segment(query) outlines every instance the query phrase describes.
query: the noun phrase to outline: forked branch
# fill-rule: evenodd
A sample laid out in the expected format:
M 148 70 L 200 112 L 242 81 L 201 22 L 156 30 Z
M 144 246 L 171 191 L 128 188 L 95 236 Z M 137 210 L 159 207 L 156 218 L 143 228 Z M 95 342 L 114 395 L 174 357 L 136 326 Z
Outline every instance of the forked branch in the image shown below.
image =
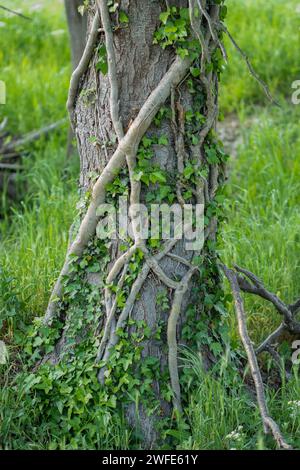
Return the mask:
M 248 332 L 243 300 L 241 294 L 241 290 L 237 274 L 235 271 L 229 269 L 223 265 L 222 268 L 226 276 L 230 283 L 234 298 L 236 312 L 237 316 L 239 332 L 242 342 L 246 352 L 251 372 L 255 386 L 258 404 L 263 424 L 264 430 L 266 434 L 271 432 L 279 448 L 286 449 L 291 449 L 291 445 L 287 444 L 276 422 L 270 417 L 268 407 L 266 402 L 263 383 L 255 351 Z M 255 284 L 257 278 L 253 277 Z

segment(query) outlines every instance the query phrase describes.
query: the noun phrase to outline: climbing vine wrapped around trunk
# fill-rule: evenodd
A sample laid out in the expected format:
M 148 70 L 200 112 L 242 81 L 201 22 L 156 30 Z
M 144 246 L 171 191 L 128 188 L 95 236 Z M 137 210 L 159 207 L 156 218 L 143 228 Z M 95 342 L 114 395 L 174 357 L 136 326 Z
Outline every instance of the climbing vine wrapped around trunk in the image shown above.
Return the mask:
M 67 258 L 53 290 L 43 324 L 38 333 L 39 352 L 34 355 L 40 377 L 37 388 L 43 391 L 42 383 L 52 381 L 51 400 L 61 402 L 61 422 L 67 416 L 69 421 L 80 405 L 76 401 L 83 401 L 88 410 L 97 409 L 97 413 L 122 413 L 147 447 L 156 445 L 162 433 L 175 426 L 172 416 L 180 416 L 185 398 L 183 391 L 190 382 L 189 371 L 180 368 L 178 343 L 188 345 L 201 353 L 205 368 L 223 351 L 221 346 L 210 351 L 208 337 L 222 343 L 220 328 L 224 297 L 220 284 L 216 250 L 216 233 L 222 214 L 222 196 L 220 192 L 224 178 L 224 168 L 227 158 L 214 130 L 218 114 L 218 81 L 226 55 L 222 41 L 222 22 L 226 14 L 225 1 L 187 0 L 164 1 L 160 0 L 123 0 L 117 3 L 105 0 L 96 0 L 86 7 L 88 18 L 88 39 L 82 58 L 72 76 L 68 101 L 68 109 L 80 152 L 81 168 L 80 184 L 82 195 L 78 216 L 72 227 Z M 142 203 L 149 209 L 152 204 L 204 206 L 204 243 L 202 248 L 187 249 L 186 238 L 165 240 L 141 237 L 141 220 L 133 208 Z M 103 204 L 117 205 L 120 196 L 128 198 L 131 235 L 104 239 L 98 236 L 106 222 L 100 210 Z M 85 377 L 84 387 L 72 399 L 72 405 L 61 394 L 55 376 L 77 386 L 75 372 L 79 368 Z

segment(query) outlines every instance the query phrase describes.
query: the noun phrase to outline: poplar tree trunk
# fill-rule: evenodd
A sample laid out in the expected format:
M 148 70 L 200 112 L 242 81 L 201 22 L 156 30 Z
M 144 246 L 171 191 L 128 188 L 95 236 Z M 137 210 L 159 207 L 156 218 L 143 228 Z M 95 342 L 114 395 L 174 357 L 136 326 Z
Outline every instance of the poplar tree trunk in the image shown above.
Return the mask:
M 135 403 L 135 397 L 128 401 L 121 399 L 117 406 L 124 407 L 127 419 L 131 426 L 143 436 L 144 447 L 151 448 L 159 441 L 158 423 L 164 418 L 170 418 L 174 408 L 181 412 L 183 397 L 174 370 L 180 363 L 176 344 L 187 344 L 201 353 L 205 367 L 209 367 L 212 357 L 208 347 L 190 335 L 183 335 L 183 328 L 188 327 L 190 331 L 202 329 L 210 334 L 207 324 L 212 328 L 218 324 L 219 318 L 213 304 L 207 301 L 207 296 L 213 297 L 218 292 L 219 278 L 213 246 L 217 231 L 216 195 L 223 178 L 223 162 L 216 152 L 217 139 L 214 130 L 217 117 L 218 72 L 211 67 L 219 46 L 216 37 L 212 38 L 208 20 L 199 11 L 194 21 L 202 22 L 198 32 L 206 41 L 207 55 L 203 54 L 201 76 L 192 77 L 189 66 L 201 68 L 200 59 L 179 59 L 173 46 L 163 48 L 153 42 L 154 35 L 160 24 L 159 14 L 166 10 L 166 2 L 161 0 L 122 0 L 119 7 L 129 20 L 121 23 L 119 12 L 110 15 L 113 32 L 113 46 L 115 58 L 120 123 L 125 133 L 132 131 L 140 111 L 147 99 L 173 67 L 181 61 L 185 66 L 179 65 L 180 70 L 170 87 L 170 92 L 162 104 L 168 110 L 159 122 L 151 123 L 145 134 L 155 144 L 151 147 L 154 154 L 151 163 L 165 172 L 175 195 L 174 203 L 200 203 L 205 205 L 206 215 L 205 244 L 201 252 L 188 251 L 184 240 L 179 240 L 167 254 L 161 254 L 161 246 L 152 250 L 147 264 L 146 255 L 139 260 L 135 257 L 133 262 L 140 263 L 140 271 L 128 287 L 123 287 L 123 301 L 117 306 L 109 337 L 113 338 L 114 328 L 126 306 L 136 282 L 144 278 L 126 321 L 121 326 L 133 352 L 141 345 L 141 359 L 129 361 L 128 369 L 131 378 L 139 377 L 140 400 Z M 93 212 L 96 205 L 97 180 L 116 151 L 118 144 L 111 109 L 112 86 L 110 74 L 104 75 L 99 69 L 99 50 L 105 42 L 102 22 L 86 69 L 78 83 L 71 113 L 80 155 L 80 188 L 86 199 L 81 218 L 91 203 L 89 214 Z M 112 293 L 107 301 L 103 273 L 107 275 L 117 259 L 122 256 L 121 239 L 110 243 L 108 264 L 103 258 L 103 254 L 94 252 L 92 261 L 101 266 L 101 273 L 87 273 L 86 281 L 99 289 L 101 300 L 94 313 L 94 320 L 82 328 L 75 341 L 80 342 L 89 328 L 94 328 L 101 341 L 105 330 L 108 311 L 115 299 Z M 53 363 L 60 361 L 67 342 L 66 333 L 74 311 L 68 290 L 62 287 L 62 281 L 70 272 L 70 264 L 67 260 L 61 277 L 56 284 L 46 317 L 49 325 L 58 314 L 66 326 L 54 352 L 45 358 Z M 120 336 L 100 355 L 99 385 L 109 390 L 109 382 L 116 380 L 120 367 L 109 363 L 121 340 Z M 96 238 L 94 231 L 95 219 L 88 221 L 89 236 L 85 238 L 86 224 L 80 218 L 81 226 L 75 242 L 72 238 L 69 252 L 81 262 L 88 248 Z M 138 368 L 150 358 L 154 361 L 150 388 L 159 406 L 149 415 L 143 393 L 147 378 Z M 140 201 L 146 203 L 167 183 L 159 181 L 149 185 L 142 183 Z M 220 6 L 201 1 L 214 26 L 219 20 Z M 124 158 L 120 179 L 124 181 L 130 198 L 135 183 L 130 182 Z M 95 2 L 91 1 L 88 14 L 88 34 L 92 34 L 93 23 L 97 9 Z M 188 0 L 173 0 L 168 5 L 188 9 Z M 139 334 L 141 323 L 148 330 L 137 346 L 134 334 Z M 190 180 L 185 169 L 192 166 L 194 173 Z M 120 361 L 128 352 L 126 344 L 121 350 Z M 59 314 L 53 310 L 53 298 L 60 308 Z M 200 269 L 195 268 L 195 256 L 200 257 Z M 166 389 L 172 390 L 173 401 L 167 398 Z M 121 270 L 114 282 L 121 282 Z M 171 324 L 170 316 L 179 319 Z M 182 386 L 182 374 L 179 369 L 179 378 Z M 187 312 L 192 312 L 192 319 L 187 317 Z M 150 259 L 155 256 L 156 266 Z M 193 122 L 188 119 L 192 112 Z M 176 341 L 174 345 L 174 327 Z

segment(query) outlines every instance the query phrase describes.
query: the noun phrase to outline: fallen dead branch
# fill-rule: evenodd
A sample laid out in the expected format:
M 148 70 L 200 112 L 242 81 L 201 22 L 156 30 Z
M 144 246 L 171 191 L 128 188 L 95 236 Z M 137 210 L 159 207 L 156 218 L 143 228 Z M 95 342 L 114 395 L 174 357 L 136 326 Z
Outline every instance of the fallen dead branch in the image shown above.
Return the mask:
M 2 148 L 0 146 L 0 155 L 3 157 L 8 153 L 12 152 L 31 143 L 32 142 L 37 140 L 41 137 L 47 135 L 54 130 L 60 127 L 67 122 L 66 118 L 56 122 L 35 131 L 33 131 L 18 139 L 13 140 L 7 144 L 4 144 Z
M 44 127 L 38 130 L 33 131 L 19 138 L 14 138 L 8 142 L 7 142 L 10 137 L 10 133 L 6 130 L 7 124 L 7 117 L 0 124 L 0 191 L 5 191 L 9 198 L 14 200 L 17 199 L 17 191 L 15 185 L 15 177 L 18 172 L 23 170 L 24 168 L 21 164 L 21 157 L 24 155 L 29 153 L 28 150 L 33 142 L 36 141 L 43 136 L 46 136 L 55 130 L 60 128 L 66 121 L 66 119 L 61 120 Z

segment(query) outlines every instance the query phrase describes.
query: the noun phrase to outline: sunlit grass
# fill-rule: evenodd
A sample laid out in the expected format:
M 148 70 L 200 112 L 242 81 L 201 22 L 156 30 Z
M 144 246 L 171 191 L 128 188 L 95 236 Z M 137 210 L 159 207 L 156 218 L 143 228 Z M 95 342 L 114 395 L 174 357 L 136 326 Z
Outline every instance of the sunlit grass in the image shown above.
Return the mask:
M 17 297 L 20 310 L 15 315 L 15 319 L 24 320 L 42 314 L 45 308 L 51 287 L 64 258 L 68 235 L 68 229 L 74 213 L 77 193 L 75 179 L 78 172 L 77 161 L 66 160 L 67 123 L 49 137 L 27 147 L 28 154 L 23 159 L 24 170 L 18 178 L 21 184 L 17 187 L 23 193 L 23 199 L 19 205 L 9 209 L 4 194 L 1 198 L 0 245 L 0 283 L 5 290 L 7 276 L 13 280 L 10 285 L 12 296 Z M 66 117 L 66 101 L 70 71 L 70 58 L 68 36 L 64 13 L 63 2 L 55 0 L 39 2 L 31 1 L 6 1 L 5 5 L 30 17 L 31 22 L 1 11 L 0 41 L 3 46 L 0 51 L 0 79 L 6 81 L 7 93 L 7 102 L 5 106 L 0 106 L 0 119 L 8 118 L 7 128 L 11 135 L 21 135 Z M 6 306 L 2 296 L 0 302 L 0 312 L 5 313 Z
M 204 371 L 200 359 L 193 354 L 185 352 L 185 367 L 191 367 L 198 383 L 198 388 L 190 397 L 190 404 L 187 410 L 187 414 L 191 428 L 190 436 L 182 440 L 179 449 L 196 450 L 256 450 L 276 449 L 274 441 L 270 436 L 266 437 L 263 432 L 259 411 L 252 394 L 245 387 L 239 374 L 224 359 L 223 372 L 217 379 L 212 371 Z M 292 442 L 295 448 L 299 448 L 300 417 L 292 402 L 296 400 L 299 395 L 300 385 L 297 373 L 288 383 L 284 383 L 280 391 L 276 393 L 268 388 L 266 392 L 267 402 L 272 416 L 276 419 L 289 442 Z
M 63 167 L 65 148 L 58 138 L 53 137 L 44 149 L 40 149 L 38 159 L 34 164 L 33 168 L 29 169 L 27 176 L 31 184 L 31 192 L 24 199 L 20 206 L 2 222 L 0 235 L 2 236 L 0 263 L 4 271 L 4 275 L 8 274 L 13 277 L 18 288 L 20 299 L 24 301 L 23 310 L 19 313 L 19 317 L 41 315 L 44 310 L 52 283 L 63 261 L 68 239 L 68 229 L 74 216 L 76 201 L 76 185 L 70 175 L 70 171 L 64 171 Z
M 66 116 L 65 104 L 67 93 L 70 69 L 70 60 L 67 27 L 65 21 L 62 2 L 56 1 L 32 2 L 17 1 L 6 1 L 5 5 L 14 9 L 19 9 L 31 17 L 31 21 L 12 15 L 1 10 L 0 42 L 2 46 L 0 50 L 0 79 L 6 83 L 7 95 L 7 104 L 0 107 L 0 121 L 5 115 L 8 119 L 8 127 L 12 132 L 21 134 L 55 121 Z M 33 6 L 41 7 L 35 10 Z
M 227 24 L 228 28 L 241 47 L 249 57 L 255 69 L 259 75 L 269 86 L 274 96 L 280 100 L 282 96 L 290 98 L 292 91 L 291 86 L 293 81 L 298 80 L 300 75 L 298 54 L 300 34 L 300 12 L 298 0 L 227 0 L 228 13 Z M 222 80 L 221 91 L 221 107 L 223 111 L 228 112 L 240 110 L 243 104 L 251 105 L 259 103 L 268 103 L 263 91 L 250 74 L 244 61 L 239 54 L 227 40 L 229 56 L 228 66 Z

